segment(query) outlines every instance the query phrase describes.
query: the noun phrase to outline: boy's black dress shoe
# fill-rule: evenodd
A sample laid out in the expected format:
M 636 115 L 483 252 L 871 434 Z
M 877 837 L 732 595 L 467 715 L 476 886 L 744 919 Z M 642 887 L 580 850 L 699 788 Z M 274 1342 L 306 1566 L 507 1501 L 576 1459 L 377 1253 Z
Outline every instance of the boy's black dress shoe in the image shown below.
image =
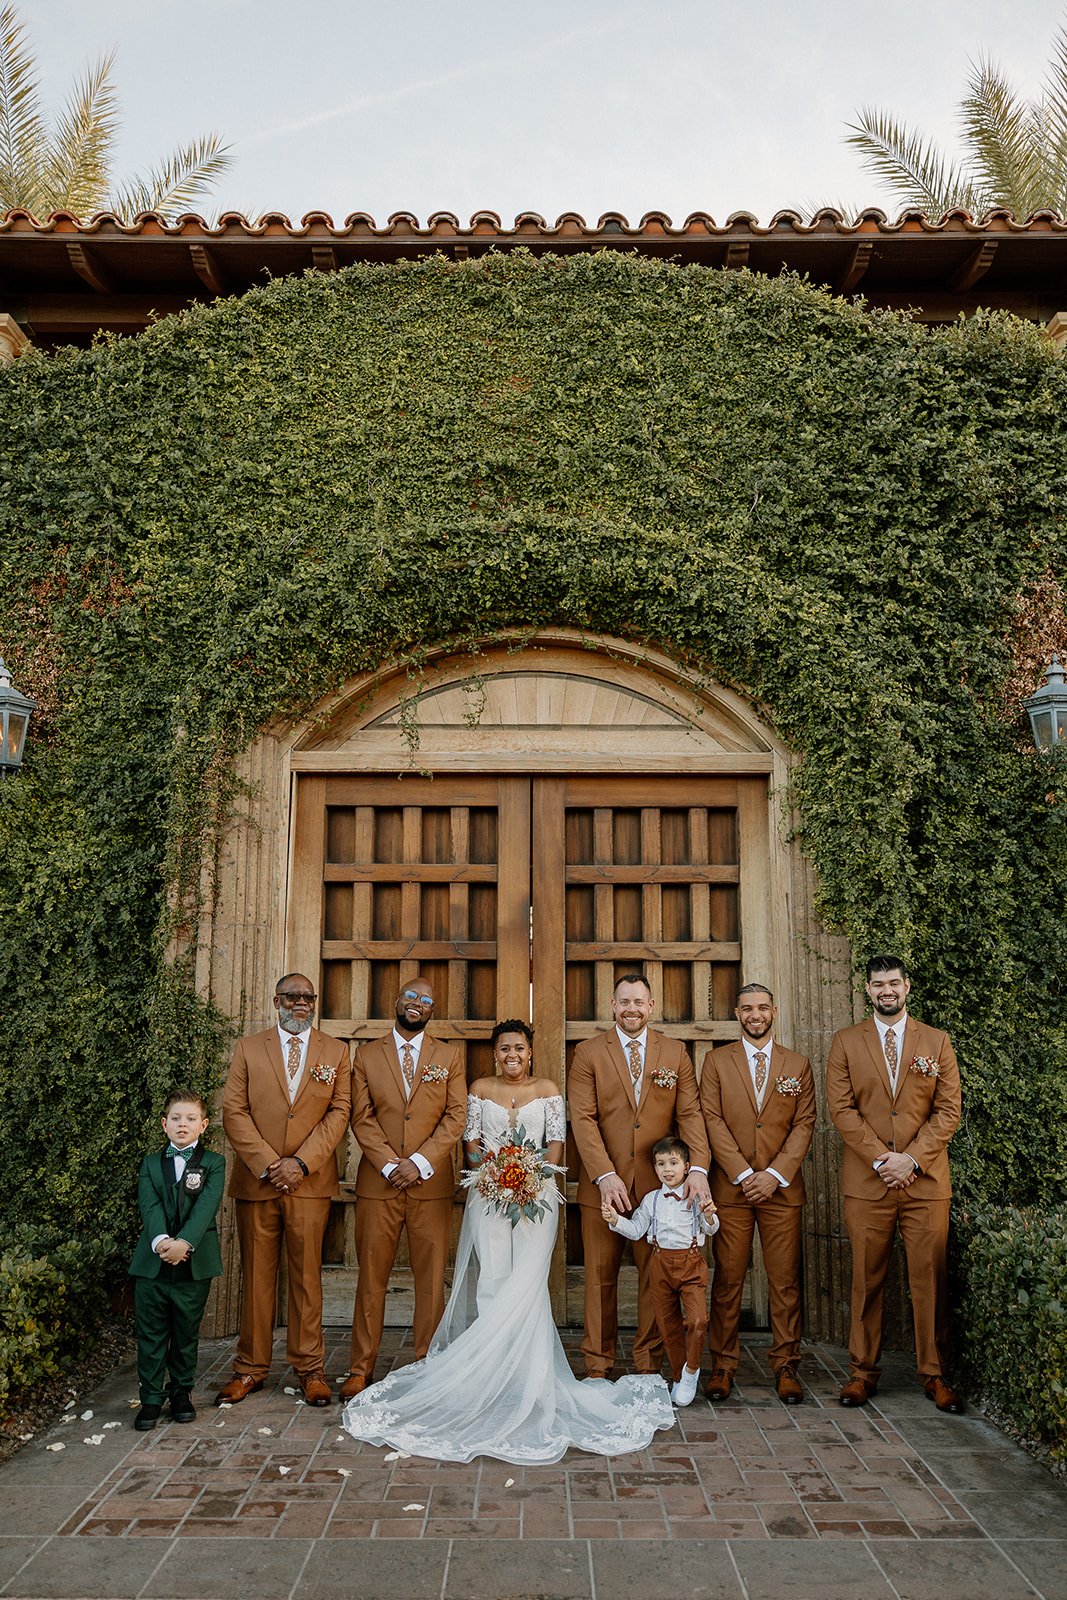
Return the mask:
M 194 1421 L 197 1414 L 188 1391 L 184 1390 L 176 1390 L 170 1395 L 169 1407 L 172 1420 L 178 1423 L 188 1423 Z
M 160 1417 L 162 1408 L 158 1405 L 143 1405 L 134 1420 L 134 1428 L 138 1431 L 149 1431 L 153 1429 Z

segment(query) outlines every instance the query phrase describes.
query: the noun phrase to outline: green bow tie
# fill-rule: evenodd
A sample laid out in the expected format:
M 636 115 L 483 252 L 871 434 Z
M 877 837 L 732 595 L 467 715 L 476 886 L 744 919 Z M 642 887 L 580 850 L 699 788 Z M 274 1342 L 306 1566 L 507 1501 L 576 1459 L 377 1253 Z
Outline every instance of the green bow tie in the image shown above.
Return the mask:
M 195 1142 L 194 1145 L 181 1149 L 170 1143 L 166 1153 L 168 1157 L 179 1156 L 187 1162 L 196 1147 Z

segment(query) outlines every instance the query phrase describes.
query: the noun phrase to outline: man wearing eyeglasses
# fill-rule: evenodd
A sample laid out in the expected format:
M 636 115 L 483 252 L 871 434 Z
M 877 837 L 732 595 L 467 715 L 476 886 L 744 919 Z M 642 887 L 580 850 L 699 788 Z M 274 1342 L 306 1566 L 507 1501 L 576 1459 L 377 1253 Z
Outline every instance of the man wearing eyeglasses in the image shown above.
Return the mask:
M 326 1374 L 322 1314 L 322 1245 L 332 1198 L 339 1194 L 335 1153 L 348 1125 L 351 1097 L 348 1045 L 312 1027 L 317 997 L 310 979 L 294 972 L 279 979 L 273 1000 L 277 1025 L 237 1043 L 223 1095 L 223 1126 L 236 1154 L 228 1190 L 234 1200 L 244 1282 L 241 1321 L 232 1378 L 216 1396 L 216 1405 L 237 1403 L 261 1388 L 270 1368 L 276 1291 L 281 1244 L 285 1240 L 288 1269 L 287 1352 L 308 1404 L 325 1407 L 332 1397 Z
M 395 1024 L 389 1035 L 356 1048 L 353 1061 L 352 1128 L 363 1155 L 358 1168 L 355 1240 L 359 1268 L 353 1320 L 349 1374 L 340 1391 L 341 1399 L 350 1399 L 371 1383 L 382 1336 L 388 1287 L 402 1229 L 406 1226 L 415 1297 L 413 1339 L 415 1360 L 423 1359 L 444 1310 L 444 1276 L 451 1231 L 454 1184 L 452 1153 L 464 1130 L 467 1086 L 458 1048 L 432 1039 L 425 1031 L 434 1010 L 432 985 L 422 977 L 403 987 L 397 998 Z

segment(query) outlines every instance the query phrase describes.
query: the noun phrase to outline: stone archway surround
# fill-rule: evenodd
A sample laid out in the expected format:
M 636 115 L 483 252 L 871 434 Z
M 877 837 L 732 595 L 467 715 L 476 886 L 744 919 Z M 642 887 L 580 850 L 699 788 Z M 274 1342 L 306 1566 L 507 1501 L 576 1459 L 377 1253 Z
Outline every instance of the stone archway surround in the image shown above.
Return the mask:
M 763 880 L 748 893 L 771 896 L 770 937 L 754 957 L 761 975 L 771 972 L 780 1007 L 779 1036 L 812 1059 L 819 1088 L 820 1120 L 805 1171 L 809 1194 L 806 1229 L 805 1314 L 807 1335 L 842 1342 L 847 1334 L 848 1256 L 837 1191 L 838 1144 L 825 1116 L 821 1078 L 832 1031 L 854 1020 L 848 945 L 818 925 L 812 912 L 814 881 L 810 865 L 788 836 L 781 803 L 793 758 L 745 699 L 720 684 L 708 683 L 661 651 L 564 628 L 488 642 L 478 653 L 431 650 L 416 680 L 400 665 L 352 681 L 329 703 L 311 708 L 304 721 L 271 727 L 240 763 L 248 797 L 228 831 L 197 942 L 197 984 L 248 1034 L 269 1025 L 271 995 L 277 974 L 295 967 L 315 970 L 318 952 L 300 948 L 298 929 L 309 925 L 315 913 L 300 901 L 320 888 L 296 857 L 296 786 L 317 774 L 390 774 L 402 799 L 405 773 L 564 773 L 766 776 L 768 853 Z M 240 1289 L 232 1222 L 227 1206 L 220 1218 L 228 1266 L 210 1305 L 206 1327 L 221 1336 L 236 1327 Z

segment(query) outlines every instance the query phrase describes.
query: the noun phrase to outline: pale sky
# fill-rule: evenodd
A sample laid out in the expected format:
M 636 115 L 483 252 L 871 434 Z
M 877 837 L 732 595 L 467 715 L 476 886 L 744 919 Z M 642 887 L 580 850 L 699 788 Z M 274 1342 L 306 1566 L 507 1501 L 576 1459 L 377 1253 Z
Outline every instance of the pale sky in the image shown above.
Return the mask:
M 21 0 L 17 7 L 38 51 L 45 99 L 56 106 L 89 60 L 113 45 L 124 125 L 117 176 L 122 177 L 197 134 L 218 130 L 233 147 L 234 167 L 200 210 L 284 211 L 295 224 L 309 210 L 326 210 L 338 224 L 352 211 L 368 211 L 381 225 L 393 211 L 412 211 L 423 224 L 434 211 L 495 211 L 508 226 L 520 211 L 539 211 L 550 223 L 570 209 L 593 221 L 606 210 L 620 210 L 635 225 L 646 211 L 665 211 L 679 225 L 692 210 L 709 211 L 720 225 L 733 210 L 749 210 L 766 224 L 777 209 L 823 203 L 880 204 L 895 218 L 901 203 L 877 187 L 842 140 L 859 106 L 881 106 L 955 146 L 955 111 L 971 57 L 991 53 L 1028 95 L 1039 92 L 1065 0 L 661 0 L 656 4 L 601 0 L 407 0 L 403 4 L 347 0 Z

